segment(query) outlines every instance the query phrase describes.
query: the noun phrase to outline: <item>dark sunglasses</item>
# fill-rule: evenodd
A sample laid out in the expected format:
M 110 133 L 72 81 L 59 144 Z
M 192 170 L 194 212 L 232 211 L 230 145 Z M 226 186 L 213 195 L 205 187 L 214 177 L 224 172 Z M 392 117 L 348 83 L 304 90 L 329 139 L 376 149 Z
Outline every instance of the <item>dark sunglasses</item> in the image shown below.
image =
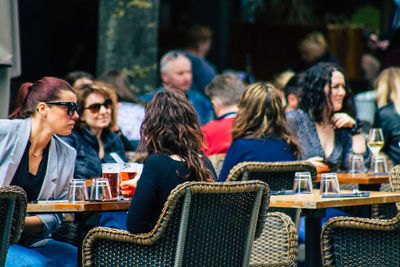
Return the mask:
M 55 101 L 51 102 L 45 102 L 46 104 L 55 105 L 66 106 L 67 108 L 67 112 L 69 116 L 73 116 L 76 111 L 78 114 L 78 110 L 79 111 L 77 103 L 73 102 L 62 102 Z
M 100 111 L 101 107 L 102 106 L 103 106 L 107 109 L 109 109 L 111 108 L 113 103 L 112 101 L 113 100 L 109 98 L 105 100 L 104 103 L 95 103 L 90 105 L 90 106 L 82 108 L 84 109 L 88 109 L 93 113 L 98 113 Z

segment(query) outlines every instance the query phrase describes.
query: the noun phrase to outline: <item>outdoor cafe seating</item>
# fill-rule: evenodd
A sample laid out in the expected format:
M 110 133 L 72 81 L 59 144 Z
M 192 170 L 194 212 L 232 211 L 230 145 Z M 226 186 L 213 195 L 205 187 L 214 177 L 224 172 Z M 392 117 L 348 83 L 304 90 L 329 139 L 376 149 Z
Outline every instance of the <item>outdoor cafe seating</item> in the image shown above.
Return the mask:
M 1 236 L 0 251 L 0 266 L 5 266 L 9 246 L 18 242 L 21 236 L 27 209 L 27 200 L 25 191 L 21 188 L 17 186 L 4 186 L 0 188 L 0 217 L 2 218 L 0 221 Z
M 270 194 L 268 185 L 260 181 L 248 181 L 246 182 L 214 183 L 194 182 L 186 182 L 176 187 L 171 193 L 165 205 L 157 224 L 151 232 L 143 234 L 131 234 L 126 231 L 102 227 L 97 227 L 89 231 L 83 242 L 83 266 L 108 266 L 112 265 L 129 266 L 248 266 L 253 239 L 260 235 L 265 224 L 267 208 Z

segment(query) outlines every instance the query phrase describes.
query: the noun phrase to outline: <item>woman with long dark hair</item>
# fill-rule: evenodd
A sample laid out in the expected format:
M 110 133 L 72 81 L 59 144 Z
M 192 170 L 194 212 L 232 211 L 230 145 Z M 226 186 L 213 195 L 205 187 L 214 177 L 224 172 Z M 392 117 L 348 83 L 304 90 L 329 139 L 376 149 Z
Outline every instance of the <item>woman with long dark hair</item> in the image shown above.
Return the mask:
M 296 143 L 286 128 L 286 120 L 281 100 L 277 90 L 270 84 L 260 82 L 248 86 L 241 99 L 236 117 L 233 123 L 232 132 L 232 143 L 227 152 L 219 178 L 219 181 L 225 181 L 230 170 L 237 164 L 244 161 L 262 161 L 266 162 L 283 161 L 295 161 L 299 154 L 299 151 Z
M 67 199 L 69 185 L 69 181 L 73 176 L 76 153 L 74 149 L 62 141 L 57 135 L 66 135 L 70 134 L 78 118 L 77 107 L 77 98 L 71 87 L 66 81 L 51 77 L 45 77 L 34 83 L 25 83 L 20 88 L 17 101 L 18 106 L 15 112 L 10 115 L 9 120 L 0 120 L 0 185 L 16 185 L 21 187 L 26 191 L 28 201 L 55 199 Z M 10 246 L 7 257 L 6 266 L 77 266 L 77 248 L 71 245 L 51 239 L 51 235 L 63 221 L 63 216 L 60 212 L 53 214 L 30 214 L 26 217 L 22 236 L 18 244 Z
M 331 165 L 341 169 L 347 169 L 348 165 L 348 158 L 351 153 L 365 153 L 366 158 L 368 156 L 365 141 L 361 133 L 361 124 L 352 117 L 353 112 L 352 109 L 351 94 L 346 77 L 343 70 L 335 64 L 329 63 L 319 63 L 306 71 L 303 84 L 303 93 L 298 110 L 287 113 L 287 119 L 292 130 L 298 135 L 301 146 L 301 159 L 309 159 L 318 168 L 328 170 L 327 166 Z
M 182 92 L 158 92 L 151 101 L 147 103 L 145 117 L 141 127 L 141 139 L 138 147 L 148 150 L 149 155 L 144 164 L 144 168 L 141 177 L 138 182 L 128 213 L 127 228 L 131 233 L 141 233 L 149 231 L 153 228 L 170 193 L 176 186 L 186 181 L 211 181 L 215 180 L 216 175 L 211 163 L 201 150 L 203 143 L 203 136 L 197 116 L 193 107 L 187 100 Z

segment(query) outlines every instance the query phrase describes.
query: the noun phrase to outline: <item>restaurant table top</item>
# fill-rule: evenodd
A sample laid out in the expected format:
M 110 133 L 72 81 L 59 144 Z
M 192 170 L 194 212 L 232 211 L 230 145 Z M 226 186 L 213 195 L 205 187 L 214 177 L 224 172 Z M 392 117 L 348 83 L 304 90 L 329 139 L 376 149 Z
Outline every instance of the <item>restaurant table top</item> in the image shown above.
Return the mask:
M 350 197 L 328 198 L 322 198 L 319 193 L 319 189 L 314 189 L 313 194 L 306 194 L 298 195 L 300 194 L 286 195 L 272 195 L 270 199 L 270 207 L 276 207 L 314 209 L 318 209 L 334 207 L 340 207 L 360 205 L 366 205 L 386 203 L 393 202 L 400 202 L 400 193 L 396 192 L 389 192 L 369 191 L 371 196 L 367 197 Z M 352 193 L 352 191 L 348 190 L 341 190 L 341 193 Z
M 101 201 L 97 202 L 91 201 L 86 201 L 75 203 L 68 202 L 68 200 L 50 200 L 48 201 L 39 201 L 36 203 L 28 203 L 27 211 L 34 213 L 46 213 L 61 212 L 65 213 L 72 212 L 92 212 L 109 211 L 128 210 L 130 205 L 130 201 L 119 201 L 115 200 L 109 201 Z
M 376 184 L 387 183 L 389 182 L 389 178 L 388 174 L 379 174 L 379 175 L 367 173 L 368 172 L 362 173 L 355 173 L 337 172 L 337 175 L 339 183 L 348 183 L 369 184 Z M 319 182 L 321 177 L 321 173 L 317 175 L 317 180 L 315 181 Z

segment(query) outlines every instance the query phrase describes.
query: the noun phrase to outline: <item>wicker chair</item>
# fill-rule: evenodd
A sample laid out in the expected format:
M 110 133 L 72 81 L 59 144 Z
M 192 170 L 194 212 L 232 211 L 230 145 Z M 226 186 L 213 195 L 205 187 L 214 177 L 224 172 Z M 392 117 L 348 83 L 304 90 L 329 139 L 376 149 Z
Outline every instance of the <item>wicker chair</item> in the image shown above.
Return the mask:
M 277 190 L 292 189 L 294 180 L 295 172 L 310 172 L 312 178 L 314 189 L 316 184 L 317 172 L 315 167 L 309 161 L 294 161 L 292 162 L 242 162 L 236 165 L 230 170 L 227 181 L 250 180 L 260 180 L 267 183 L 270 187 L 270 190 Z M 288 208 L 269 208 L 270 212 L 274 211 L 283 212 L 290 216 L 297 226 L 299 225 L 299 216 L 300 212 L 296 209 Z
M 83 266 L 90 266 L 229 266 L 248 266 L 254 237 L 260 234 L 265 223 L 266 212 L 269 201 L 269 188 L 265 183 L 258 181 L 249 181 L 247 182 L 217 183 L 193 182 L 186 182 L 176 187 L 171 193 L 156 225 L 151 232 L 142 234 L 131 234 L 123 230 L 100 227 L 93 228 L 86 236 L 83 243 Z
M 225 157 L 225 154 L 213 154 L 209 156 L 208 157 L 212 164 L 216 172 L 216 173 L 218 177 L 222 168 Z
M 375 219 L 351 217 L 335 217 L 330 219 L 325 225 L 321 234 L 321 248 L 323 264 L 325 266 L 400 266 L 400 212 L 393 219 Z
M 0 266 L 5 266 L 9 245 L 17 243 L 20 239 L 23 228 L 26 215 L 27 205 L 27 200 L 25 191 L 21 188 L 17 186 L 4 186 L 0 188 L 0 217 L 2 218 L 0 221 L 1 236 L 0 255 Z
M 372 218 L 383 219 L 389 219 L 394 217 L 398 212 L 398 204 L 394 203 L 389 203 L 385 204 L 382 204 L 372 205 Z M 389 173 L 389 179 L 391 190 L 391 191 L 396 192 L 400 192 L 400 165 L 399 165 L 392 167 Z
M 296 266 L 297 262 L 298 248 L 298 236 L 296 228 L 290 217 L 283 213 L 279 212 L 269 212 L 267 214 L 266 223 L 260 236 L 253 243 L 252 253 L 250 262 L 250 266 Z

